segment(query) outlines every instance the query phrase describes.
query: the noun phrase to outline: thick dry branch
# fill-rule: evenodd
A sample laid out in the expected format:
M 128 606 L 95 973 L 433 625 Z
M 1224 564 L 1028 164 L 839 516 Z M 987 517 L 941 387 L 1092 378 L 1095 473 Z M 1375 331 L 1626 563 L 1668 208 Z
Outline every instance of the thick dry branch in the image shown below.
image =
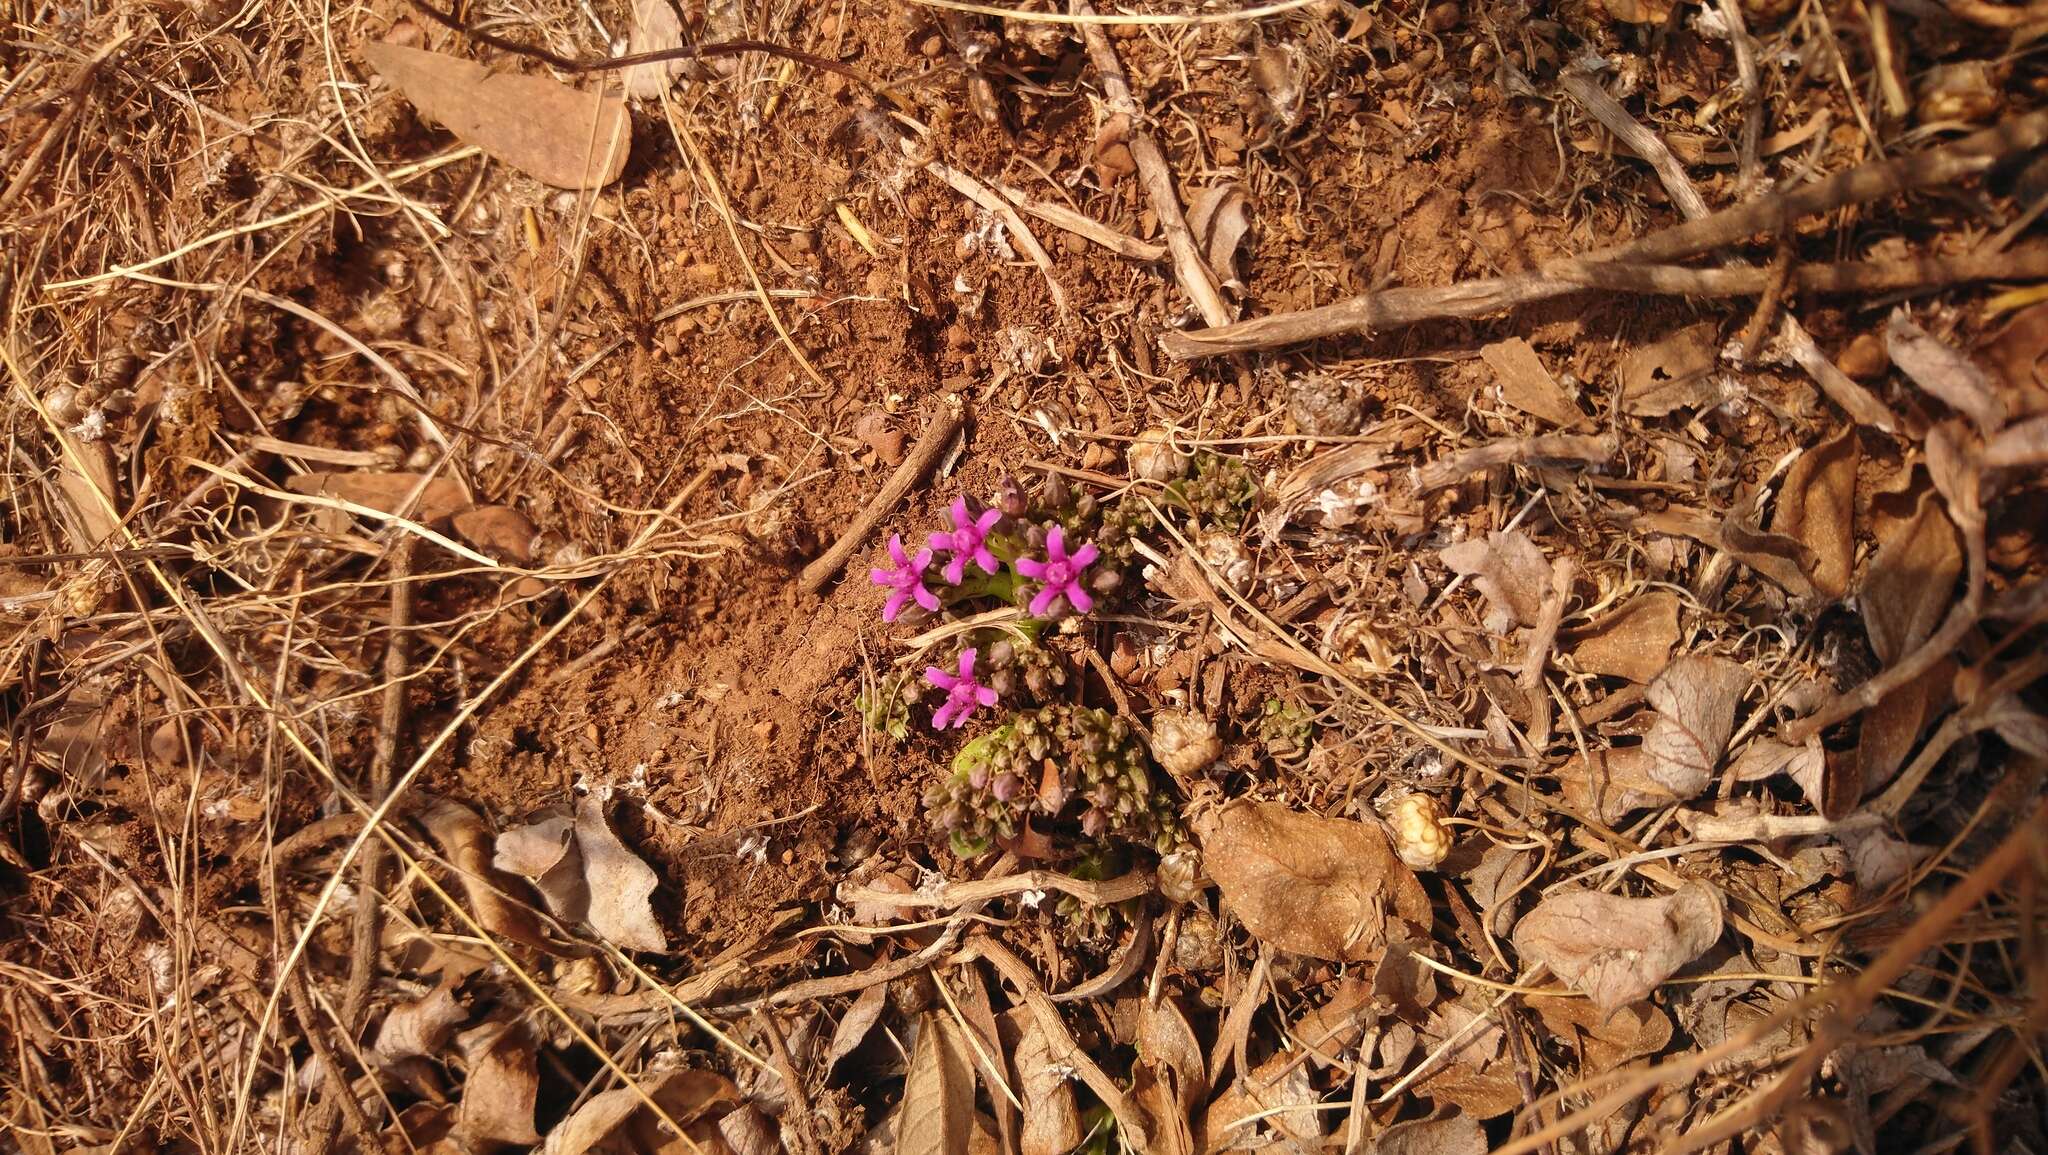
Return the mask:
M 1863 166 L 1780 195 L 1759 199 L 1671 227 L 1640 240 L 1549 263 L 1535 273 L 1477 280 L 1438 288 L 1398 288 L 1365 294 L 1325 306 L 1196 331 L 1164 334 L 1160 344 L 1169 355 L 1184 360 L 1269 348 L 1337 335 L 1397 328 L 1431 320 L 1475 317 L 1587 288 L 1593 266 L 1657 265 L 1734 244 L 1756 235 L 1774 235 L 1800 218 L 1912 189 L 1951 182 L 1984 171 L 2005 157 L 2048 145 L 2048 112 L 2036 112 L 1925 152 Z M 1768 273 L 1731 269 L 1718 271 L 1731 280 L 1718 283 L 1732 296 L 1764 291 Z M 1863 288 L 1873 272 L 1828 274 L 1799 269 L 1796 282 L 1805 287 L 1807 277 Z M 1646 288 L 1627 286 L 1634 291 L 1662 291 L 1659 273 Z M 1692 284 L 1716 285 L 1705 279 L 1667 291 L 1693 292 Z M 1947 271 L 1956 277 L 1972 266 L 1957 262 Z

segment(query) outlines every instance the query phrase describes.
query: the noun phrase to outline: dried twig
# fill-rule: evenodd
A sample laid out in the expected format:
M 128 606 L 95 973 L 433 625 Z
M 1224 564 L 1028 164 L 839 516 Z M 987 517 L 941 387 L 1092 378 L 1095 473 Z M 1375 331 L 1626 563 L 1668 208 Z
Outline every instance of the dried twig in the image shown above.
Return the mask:
M 1187 224 L 1171 171 L 1161 150 L 1145 125 L 1144 112 L 1133 96 L 1121 62 L 1101 25 L 1086 22 L 1080 27 L 1090 59 L 1100 76 L 1107 106 L 1112 113 L 1128 117 L 1131 127 L 1127 144 L 1172 255 L 1177 280 L 1209 327 L 1227 326 L 1233 317 L 1223 300 L 1213 271 L 1209 269 Z M 1094 16 L 1089 0 L 1070 0 L 1070 12 L 1077 16 Z
M 1146 873 L 1134 871 L 1106 881 L 1082 880 L 1056 871 L 1035 870 L 972 881 L 946 883 L 934 893 L 901 893 L 861 887 L 844 887 L 838 897 L 845 903 L 873 902 L 906 908 L 951 909 L 1033 891 L 1066 893 L 1093 905 L 1111 905 L 1152 892 L 1153 881 Z
M 935 410 L 927 427 L 901 464 L 827 551 L 805 567 L 799 578 L 800 587 L 811 594 L 820 591 L 862 545 L 874 527 L 938 462 L 967 419 L 965 408 L 956 400 Z

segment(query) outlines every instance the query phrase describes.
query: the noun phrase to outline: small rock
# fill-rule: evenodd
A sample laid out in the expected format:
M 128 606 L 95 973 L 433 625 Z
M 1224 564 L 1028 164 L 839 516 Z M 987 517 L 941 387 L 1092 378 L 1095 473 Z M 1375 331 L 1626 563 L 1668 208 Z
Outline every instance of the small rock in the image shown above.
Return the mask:
M 1362 402 L 1341 380 L 1324 373 L 1309 373 L 1293 382 L 1288 401 L 1288 414 L 1298 431 L 1311 436 L 1326 437 L 1346 436 L 1357 433 L 1363 423 L 1364 409 Z
M 1454 29 L 1462 22 L 1463 14 L 1460 4 L 1448 1 L 1431 6 L 1427 11 L 1425 17 L 1426 26 L 1432 31 L 1440 33 Z

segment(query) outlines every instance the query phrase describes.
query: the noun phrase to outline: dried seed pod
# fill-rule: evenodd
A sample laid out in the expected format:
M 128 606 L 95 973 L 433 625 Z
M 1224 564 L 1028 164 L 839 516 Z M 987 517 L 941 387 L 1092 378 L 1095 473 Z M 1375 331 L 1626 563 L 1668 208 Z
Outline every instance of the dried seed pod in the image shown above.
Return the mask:
M 1176 710 L 1161 710 L 1152 717 L 1152 753 L 1155 761 L 1174 778 L 1183 780 L 1200 774 L 1222 755 L 1223 745 L 1213 721 L 1192 712 Z
M 1202 874 L 1199 849 L 1190 846 L 1161 858 L 1156 874 L 1161 893 L 1172 903 L 1190 903 L 1199 898 L 1202 888 Z
M 1393 832 L 1395 850 L 1404 863 L 1416 870 L 1430 870 L 1440 864 L 1449 853 L 1452 843 L 1451 832 L 1434 797 L 1425 793 L 1413 792 L 1396 801 L 1386 817 Z
M 1197 549 L 1203 560 L 1232 588 L 1242 591 L 1249 585 L 1254 573 L 1254 563 L 1243 542 L 1233 534 L 1223 533 L 1204 534 L 1197 540 Z
M 1182 456 L 1171 446 L 1171 434 L 1163 428 L 1155 427 L 1144 430 L 1127 451 L 1127 461 L 1131 477 L 1163 483 L 1175 481 L 1186 475 L 1189 465 L 1188 459 Z

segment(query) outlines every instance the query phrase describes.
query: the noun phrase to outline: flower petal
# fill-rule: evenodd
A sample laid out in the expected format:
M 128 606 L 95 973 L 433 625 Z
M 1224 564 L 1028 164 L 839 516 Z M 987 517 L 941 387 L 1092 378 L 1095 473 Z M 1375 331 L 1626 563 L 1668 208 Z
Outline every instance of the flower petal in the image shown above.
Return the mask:
M 985 535 L 1001 520 L 1002 514 L 999 509 L 993 508 L 986 510 L 974 524 L 976 531 Z
M 961 652 L 958 659 L 958 671 L 961 681 L 972 682 L 978 654 L 975 648 L 970 647 Z
M 905 551 L 900 534 L 892 534 L 889 540 L 887 548 L 892 559 L 901 567 L 908 565 L 910 560 Z
M 1099 551 L 1093 542 L 1084 544 L 1070 556 L 1069 562 L 1077 571 L 1093 563 L 1099 555 Z
M 1046 549 L 1048 560 L 1053 561 L 1065 560 L 1066 554 L 1064 539 L 1064 528 L 1056 524 L 1048 531 L 1046 541 Z
M 925 679 L 935 686 L 947 690 L 958 684 L 958 680 L 955 676 L 936 666 L 927 666 L 924 672 Z
M 1077 583 L 1072 583 L 1063 591 L 1078 613 L 1086 614 L 1091 610 L 1093 605 L 1093 598 Z
M 930 565 L 934 555 L 931 548 L 923 548 L 909 563 L 911 568 L 920 573 Z
M 932 718 L 933 727 L 938 730 L 947 729 L 953 706 L 950 700 L 934 711 Z
M 992 688 L 978 685 L 974 690 L 975 700 L 982 706 L 993 707 L 998 702 L 998 692 Z
M 963 528 L 973 524 L 973 519 L 970 513 L 964 496 L 956 498 L 948 510 L 949 517 L 955 529 Z
M 1039 591 L 1032 599 L 1029 605 L 1029 612 L 1035 616 L 1044 616 L 1051 605 L 1058 597 L 1060 591 L 1047 587 Z
M 1030 578 L 1042 578 L 1045 572 L 1047 562 L 1027 557 L 1019 557 L 1012 564 L 1019 573 Z
M 891 593 L 885 602 L 882 616 L 885 623 L 892 623 L 896 620 L 909 596 L 906 590 L 899 588 Z
M 928 535 L 927 542 L 927 547 L 934 551 L 946 551 L 953 549 L 952 534 L 940 532 L 933 532 Z
M 985 545 L 976 550 L 973 556 L 973 562 L 987 574 L 992 575 L 997 574 L 999 567 L 999 561 Z
M 948 584 L 959 585 L 965 580 L 965 565 L 968 559 L 965 555 L 956 554 L 943 568 L 941 572 Z
M 871 583 L 882 586 L 894 586 L 895 571 L 883 569 L 878 567 L 871 567 L 870 572 Z
M 938 612 L 941 608 L 942 603 L 938 597 L 920 583 L 910 588 L 911 595 L 921 607 L 930 612 Z

